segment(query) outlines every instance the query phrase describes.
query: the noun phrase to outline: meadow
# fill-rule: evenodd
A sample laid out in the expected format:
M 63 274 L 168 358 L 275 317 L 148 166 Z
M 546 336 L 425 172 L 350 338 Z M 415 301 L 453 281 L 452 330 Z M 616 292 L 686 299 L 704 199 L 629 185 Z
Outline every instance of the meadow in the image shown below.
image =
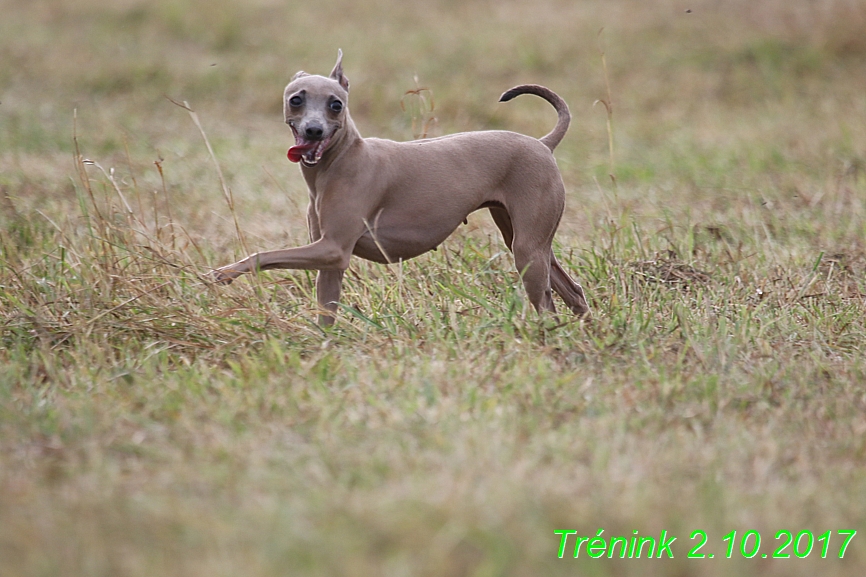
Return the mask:
M 295 2 L 208 0 L 0 0 L 0 575 L 5 576 L 565 576 L 861 576 L 866 559 L 866 0 L 472 0 Z M 586 289 L 593 318 L 540 319 L 526 300 L 510 255 L 487 213 L 476 213 L 436 252 L 388 267 L 353 259 L 338 320 L 330 331 L 317 326 L 312 272 L 276 270 L 214 287 L 209 271 L 256 251 L 306 243 L 307 192 L 298 167 L 285 160 L 292 136 L 282 120 L 282 89 L 295 71 L 327 74 L 340 47 L 351 86 L 350 108 L 362 134 L 403 140 L 468 130 L 507 129 L 541 137 L 556 121 L 548 103 L 528 96 L 500 105 L 498 95 L 517 83 L 543 83 L 565 98 L 574 119 L 556 154 L 569 197 L 554 247 L 563 265 Z M 671 558 L 597 558 L 572 556 L 576 536 L 595 537 L 675 535 Z M 857 530 L 840 559 L 843 532 Z M 558 556 L 562 531 L 576 531 Z

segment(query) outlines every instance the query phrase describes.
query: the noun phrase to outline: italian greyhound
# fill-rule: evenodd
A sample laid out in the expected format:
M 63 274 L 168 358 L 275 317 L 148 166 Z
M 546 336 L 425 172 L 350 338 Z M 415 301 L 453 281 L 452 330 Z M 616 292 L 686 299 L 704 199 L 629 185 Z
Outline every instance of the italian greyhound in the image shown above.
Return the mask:
M 379 263 L 397 263 L 437 248 L 475 210 L 487 208 L 513 255 L 528 297 L 538 313 L 555 312 L 551 289 L 557 292 L 574 314 L 582 316 L 590 314 L 582 287 L 567 274 L 555 258 L 551 245 L 564 208 L 565 189 L 552 152 L 565 134 L 571 119 L 567 105 L 556 93 L 539 85 L 521 85 L 507 91 L 499 98 L 502 103 L 522 94 L 534 94 L 547 100 L 559 114 L 554 130 L 540 139 L 508 131 L 477 131 L 406 142 L 361 137 L 348 111 L 349 82 L 343 71 L 341 50 L 329 77 L 297 72 L 284 91 L 284 115 L 296 141 L 288 151 L 288 160 L 299 163 L 311 197 L 307 215 L 311 243 L 304 246 L 257 253 L 215 271 L 215 281 L 226 284 L 244 273 L 268 269 L 318 269 L 316 287 L 320 326 L 332 325 L 338 305 L 343 277 L 353 255 Z

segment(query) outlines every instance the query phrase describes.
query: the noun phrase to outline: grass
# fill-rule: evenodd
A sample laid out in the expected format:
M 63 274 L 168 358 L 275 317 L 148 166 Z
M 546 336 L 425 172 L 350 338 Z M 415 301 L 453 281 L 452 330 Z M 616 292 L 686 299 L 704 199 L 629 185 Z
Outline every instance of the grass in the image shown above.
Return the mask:
M 861 575 L 866 558 L 864 535 L 857 534 L 840 560 L 841 531 L 866 527 L 866 246 L 866 43 L 862 34 L 866 5 L 859 1 L 677 2 L 386 2 L 311 4 L 204 2 L 39 3 L 1 0 L 0 42 L 0 575 L 468 575 Z M 539 136 L 554 123 L 548 105 L 530 100 L 497 105 L 498 94 L 522 81 L 548 84 L 569 102 L 575 122 L 556 154 L 570 196 L 554 248 L 586 290 L 595 316 L 590 323 L 540 321 L 527 304 L 511 259 L 487 215 L 474 215 L 440 250 L 394 267 L 353 261 L 338 324 L 328 332 L 316 327 L 312 273 L 265 273 L 219 288 L 206 281 L 209 270 L 252 251 L 305 242 L 306 188 L 284 155 L 289 136 L 280 119 L 280 90 L 294 71 L 328 72 L 340 46 L 352 88 L 352 112 L 363 134 L 410 140 L 421 124 L 434 134 L 503 127 Z M 561 528 L 588 536 L 675 535 L 674 560 L 557 558 Z M 828 555 L 772 559 L 780 530 L 833 532 Z M 765 558 L 744 559 L 739 540 L 750 530 L 760 531 Z M 695 529 L 707 532 L 706 559 L 687 559 Z M 191 104 L 213 150 L 211 155 L 192 117 L 165 97 Z M 726 533 L 737 530 L 733 559 L 724 559 Z M 427 102 L 400 100 L 422 87 Z

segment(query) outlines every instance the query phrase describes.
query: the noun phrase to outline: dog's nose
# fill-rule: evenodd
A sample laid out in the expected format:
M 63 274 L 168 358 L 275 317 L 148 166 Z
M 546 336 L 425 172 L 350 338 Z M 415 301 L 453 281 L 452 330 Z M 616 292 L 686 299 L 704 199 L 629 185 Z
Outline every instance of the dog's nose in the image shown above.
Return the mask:
M 324 130 L 322 126 L 318 124 L 312 124 L 307 126 L 305 130 L 305 135 L 308 139 L 317 140 L 321 139 L 323 136 Z

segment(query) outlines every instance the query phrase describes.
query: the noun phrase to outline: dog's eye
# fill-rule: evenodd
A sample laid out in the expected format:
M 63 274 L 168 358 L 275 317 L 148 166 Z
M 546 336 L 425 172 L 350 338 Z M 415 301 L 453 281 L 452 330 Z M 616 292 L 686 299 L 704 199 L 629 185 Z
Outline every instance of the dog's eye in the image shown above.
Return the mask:
M 331 111 L 335 113 L 340 113 L 343 109 L 343 103 L 338 100 L 335 100 L 331 102 L 329 106 Z
M 303 104 L 303 100 L 300 96 L 296 95 L 292 96 L 289 100 L 289 104 L 293 107 L 298 107 L 302 105 Z

